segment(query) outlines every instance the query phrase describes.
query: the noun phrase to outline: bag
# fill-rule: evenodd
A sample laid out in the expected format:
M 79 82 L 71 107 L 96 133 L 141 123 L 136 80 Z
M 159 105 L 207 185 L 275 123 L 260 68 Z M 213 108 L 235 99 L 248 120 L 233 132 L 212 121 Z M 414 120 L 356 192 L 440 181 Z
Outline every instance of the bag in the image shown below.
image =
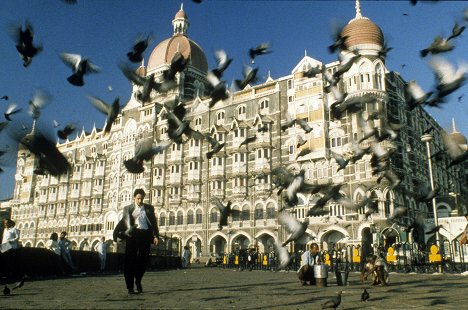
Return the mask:
M 4 253 L 13 248 L 12 247 L 12 246 L 10 242 L 5 242 L 7 243 L 2 243 L 1 246 L 1 250 L 0 248 L 1 253 Z
M 113 239 L 115 243 L 116 241 L 117 243 L 118 239 L 125 240 L 128 236 L 125 232 L 127 229 L 126 224 L 124 220 L 124 218 L 122 218 L 119 222 L 115 228 L 113 232 Z

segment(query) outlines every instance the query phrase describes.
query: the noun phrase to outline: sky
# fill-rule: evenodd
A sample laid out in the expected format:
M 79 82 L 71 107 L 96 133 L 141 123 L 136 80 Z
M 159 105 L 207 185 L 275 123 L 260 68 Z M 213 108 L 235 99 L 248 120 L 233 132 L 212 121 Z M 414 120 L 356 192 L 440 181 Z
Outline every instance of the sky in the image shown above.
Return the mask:
M 105 119 L 90 103 L 86 96 L 93 95 L 111 103 L 118 96 L 124 105 L 131 96 L 131 86 L 118 67 L 118 63 L 126 59 L 126 55 L 138 35 L 151 33 L 154 39 L 145 53 L 146 60 L 158 43 L 173 35 L 172 20 L 183 2 L 172 0 L 78 0 L 74 6 L 60 0 L 25 1 L 21 0 L 1 0 L 0 6 L 0 97 L 8 95 L 9 101 L 0 100 L 0 108 L 3 112 L 10 103 L 15 102 L 24 111 L 13 116 L 27 126 L 31 126 L 31 119 L 26 112 L 28 102 L 39 88 L 51 95 L 51 102 L 43 108 L 40 120 L 41 126 L 52 126 L 54 119 L 63 126 L 72 121 L 86 131 L 103 127 Z M 328 53 L 328 47 L 332 42 L 333 25 L 344 25 L 355 16 L 355 1 L 232 1 L 204 0 L 199 4 L 187 0 L 182 4 L 190 23 L 188 37 L 198 43 L 207 56 L 209 68 L 215 68 L 214 50 L 223 48 L 234 60 L 223 76 L 229 84 L 241 75 L 243 65 L 250 65 L 248 49 L 264 42 L 270 42 L 272 53 L 257 58 L 255 66 L 259 67 L 260 83 L 270 74 L 273 79 L 289 75 L 305 54 L 324 63 L 337 60 L 337 55 Z M 361 1 L 361 14 L 369 18 L 381 28 L 388 45 L 393 49 L 387 54 L 386 65 L 389 70 L 399 72 L 405 80 L 416 80 L 426 92 L 434 87 L 434 76 L 428 64 L 429 57 L 421 58 L 418 51 L 429 46 L 437 35 L 448 37 L 456 20 L 464 25 L 463 13 L 468 3 L 461 1 L 418 2 L 414 7 L 409 1 L 370 1 Z M 458 131 L 468 136 L 468 95 L 458 99 L 466 90 L 466 85 L 450 96 L 443 109 L 429 108 L 429 113 L 445 128 L 450 129 L 452 117 L 456 122 Z M 43 46 L 43 51 L 34 59 L 29 67 L 24 68 L 8 30 L 13 25 L 23 23 L 27 20 L 34 26 L 35 42 Z M 0 176 L 0 200 L 12 197 L 17 147 L 4 130 L 0 135 L 0 150 L 9 150 L 0 160 L 0 167 L 5 170 Z M 100 73 L 85 76 L 85 85 L 77 88 L 66 81 L 72 70 L 64 64 L 58 56 L 63 52 L 78 54 L 88 58 L 102 69 Z M 468 48 L 468 31 L 454 40 L 455 49 L 442 56 L 454 64 L 467 62 Z

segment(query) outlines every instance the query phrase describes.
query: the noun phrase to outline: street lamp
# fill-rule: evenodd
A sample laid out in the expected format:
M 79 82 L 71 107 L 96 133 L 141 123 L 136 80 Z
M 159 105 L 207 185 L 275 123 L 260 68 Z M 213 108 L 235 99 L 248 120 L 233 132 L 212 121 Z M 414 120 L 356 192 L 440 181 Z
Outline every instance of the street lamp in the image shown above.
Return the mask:
M 421 137 L 421 141 L 426 143 L 427 152 L 429 168 L 431 190 L 434 191 L 434 180 L 433 175 L 432 164 L 430 148 L 430 141 L 432 141 L 432 136 L 429 134 L 425 134 Z M 439 225 L 438 222 L 437 210 L 436 205 L 436 200 L 435 195 L 432 199 L 432 203 L 434 216 L 434 224 L 436 228 Z M 436 231 L 436 244 L 439 248 L 439 252 L 440 250 L 440 238 L 439 233 L 440 232 Z

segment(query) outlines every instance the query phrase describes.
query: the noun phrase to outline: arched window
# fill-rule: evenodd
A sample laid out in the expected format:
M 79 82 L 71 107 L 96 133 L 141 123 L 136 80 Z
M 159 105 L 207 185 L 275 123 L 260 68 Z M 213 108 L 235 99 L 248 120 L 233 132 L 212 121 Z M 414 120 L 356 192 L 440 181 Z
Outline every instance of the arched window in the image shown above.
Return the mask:
M 164 213 L 160 215 L 159 220 L 159 226 L 165 226 L 166 224 L 166 216 Z
M 178 211 L 177 216 L 177 225 L 183 225 L 183 215 L 182 211 Z
M 187 213 L 187 224 L 193 224 L 194 222 L 194 212 L 191 210 L 190 209 Z
M 175 216 L 174 212 L 170 212 L 169 217 L 169 226 L 174 225 L 175 225 Z
M 242 221 L 246 221 L 250 220 L 250 209 L 248 205 L 244 205 L 242 209 L 241 218 Z
M 246 118 L 246 106 L 244 105 L 237 107 L 237 117 L 240 121 L 241 120 Z
M 260 220 L 264 219 L 263 206 L 261 204 L 257 204 L 255 208 L 255 218 L 256 220 Z
M 384 74 L 383 69 L 381 64 L 380 63 L 376 65 L 375 70 L 375 88 L 378 89 L 383 89 L 383 82 Z
M 196 224 L 202 224 L 203 220 L 203 215 L 202 210 L 198 209 L 196 212 Z
M 215 209 L 217 208 L 212 208 L 210 214 L 210 223 L 216 223 L 218 220 L 218 213 L 220 212 Z

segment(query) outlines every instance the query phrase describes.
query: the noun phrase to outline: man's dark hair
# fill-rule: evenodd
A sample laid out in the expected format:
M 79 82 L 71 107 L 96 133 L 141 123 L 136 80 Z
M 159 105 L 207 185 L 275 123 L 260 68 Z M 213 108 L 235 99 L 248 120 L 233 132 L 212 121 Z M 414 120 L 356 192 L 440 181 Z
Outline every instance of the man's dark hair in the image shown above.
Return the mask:
M 312 248 L 316 246 L 318 249 L 319 247 L 317 243 L 311 243 L 310 246 L 311 251 L 312 249 Z
M 144 198 L 145 196 L 145 191 L 141 188 L 137 188 L 139 189 L 135 189 L 133 196 L 134 197 L 135 197 L 139 194 L 141 194 Z

